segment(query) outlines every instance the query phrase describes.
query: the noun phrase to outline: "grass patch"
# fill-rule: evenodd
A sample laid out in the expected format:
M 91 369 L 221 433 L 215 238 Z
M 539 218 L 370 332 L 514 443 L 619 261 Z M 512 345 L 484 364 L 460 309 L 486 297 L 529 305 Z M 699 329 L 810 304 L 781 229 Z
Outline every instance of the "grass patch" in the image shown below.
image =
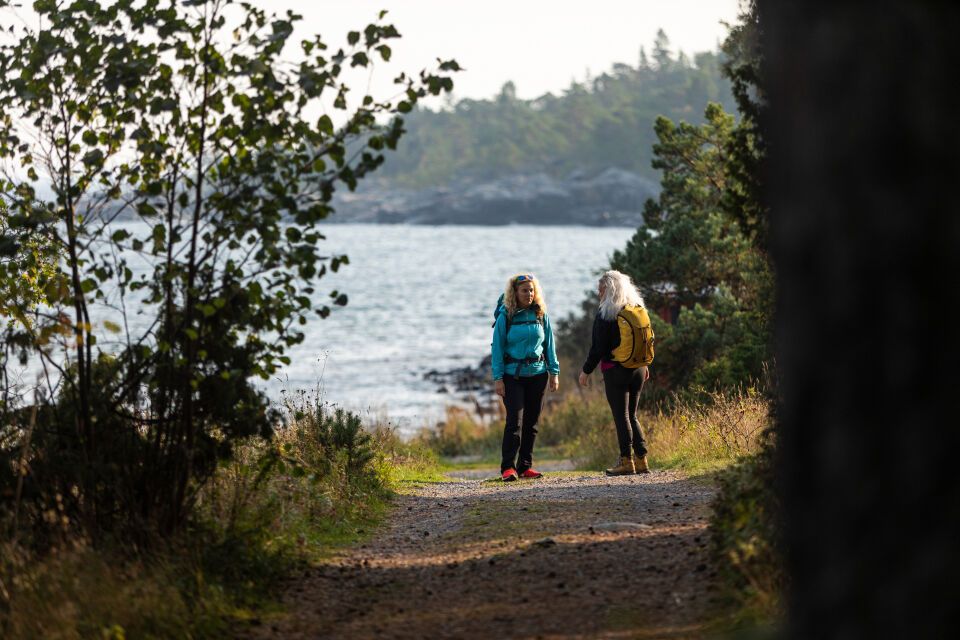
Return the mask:
M 481 457 L 461 457 L 461 456 L 449 458 L 445 457 L 440 459 L 440 468 L 444 471 L 455 471 L 478 470 L 493 468 L 499 469 L 500 461 L 500 456 L 492 454 Z
M 422 484 L 429 484 L 449 481 L 443 474 L 444 467 L 440 466 L 426 468 L 413 468 L 401 467 L 395 468 L 391 471 L 390 480 L 391 487 L 398 493 L 406 493 L 405 487 Z
M 391 497 L 417 483 L 443 481 L 435 452 L 403 442 L 389 429 L 364 430 L 356 416 L 302 400 L 288 406 L 288 421 L 269 441 L 254 439 L 241 443 L 198 491 L 189 529 L 172 540 L 141 549 L 105 544 L 95 549 L 72 537 L 68 528 L 58 529 L 60 542 L 52 548 L 38 549 L 8 540 L 0 544 L 0 638 L 220 638 L 230 636 L 247 620 L 263 620 L 280 614 L 281 582 L 302 568 L 371 535 L 387 515 Z
M 681 640 L 693 638 L 704 638 L 715 637 L 706 633 L 710 623 L 679 626 L 653 626 L 650 622 L 650 612 L 643 607 L 632 604 L 630 605 L 615 605 L 610 607 L 606 615 L 605 630 L 618 632 L 619 635 L 636 640 L 667 640 L 672 639 Z
M 483 455 L 444 457 L 439 457 L 439 468 L 444 471 L 482 470 L 492 468 L 499 470 L 500 464 L 500 445 L 498 444 L 496 451 L 487 452 Z M 559 446 L 537 446 L 535 450 L 535 457 L 534 466 L 547 463 L 564 462 L 569 460 L 565 447 Z
M 383 428 L 374 429 L 373 436 L 376 445 L 377 455 L 375 464 L 377 473 L 389 491 L 399 493 L 407 493 L 412 486 L 447 481 L 443 474 L 444 467 L 435 451 L 417 442 L 404 442 L 391 430 Z
M 77 543 L 38 561 L 22 548 L 8 543 L 3 549 L 5 605 L 0 628 L 5 638 L 93 638 L 120 639 L 125 638 L 223 637 L 228 631 L 228 618 L 244 614 L 218 586 L 206 582 L 191 561 L 166 555 L 132 561 L 126 555 L 96 550 Z
M 455 535 L 476 542 L 511 538 L 536 536 L 535 531 L 537 527 L 547 522 L 544 517 L 555 511 L 558 504 L 550 502 L 536 502 L 526 503 L 510 500 L 486 500 L 473 506 L 466 511 L 460 528 Z M 550 531 L 544 528 L 544 535 Z
M 691 477 L 700 477 L 713 478 L 717 472 L 729 467 L 734 461 L 734 457 L 726 457 L 710 459 L 702 459 L 692 458 L 682 453 L 676 453 L 669 456 L 649 456 L 649 460 L 655 469 L 677 470 L 683 471 Z
M 773 444 L 768 442 L 760 451 L 717 474 L 718 493 L 714 501 L 710 524 L 711 536 L 711 551 L 721 572 L 728 613 L 724 620 L 725 627 L 731 630 L 746 631 L 758 634 L 750 637 L 772 637 L 777 623 L 782 619 L 781 598 L 786 581 L 779 541 L 778 502 L 774 491 Z

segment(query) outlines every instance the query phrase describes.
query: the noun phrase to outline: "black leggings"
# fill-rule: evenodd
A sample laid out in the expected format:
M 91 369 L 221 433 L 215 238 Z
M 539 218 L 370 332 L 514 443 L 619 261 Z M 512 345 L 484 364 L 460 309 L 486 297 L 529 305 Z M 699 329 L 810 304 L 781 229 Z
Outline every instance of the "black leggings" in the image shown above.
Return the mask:
M 625 457 L 631 455 L 631 448 L 638 458 L 646 455 L 645 441 L 636 415 L 643 379 L 642 368 L 630 369 L 618 365 L 603 372 L 603 376 L 606 396 L 612 412 L 617 432 L 620 456 Z
M 501 472 L 513 467 L 519 474 L 532 467 L 532 451 L 537 432 L 536 426 L 542 409 L 548 377 L 547 371 L 538 375 L 526 377 L 519 377 L 504 375 L 503 380 L 505 389 L 504 402 L 507 412 L 503 438 Z

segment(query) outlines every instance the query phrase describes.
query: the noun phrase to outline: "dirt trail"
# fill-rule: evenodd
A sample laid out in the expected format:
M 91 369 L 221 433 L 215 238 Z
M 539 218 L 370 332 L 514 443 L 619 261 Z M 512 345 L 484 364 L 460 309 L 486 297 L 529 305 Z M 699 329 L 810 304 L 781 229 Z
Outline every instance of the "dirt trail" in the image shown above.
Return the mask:
M 288 614 L 250 629 L 250 638 L 702 638 L 709 613 L 714 574 L 707 558 L 707 521 L 713 486 L 672 471 L 609 479 L 598 473 L 558 472 L 539 479 L 507 483 L 462 477 L 420 486 L 397 500 L 395 513 L 371 539 L 320 564 L 290 584 L 285 598 Z

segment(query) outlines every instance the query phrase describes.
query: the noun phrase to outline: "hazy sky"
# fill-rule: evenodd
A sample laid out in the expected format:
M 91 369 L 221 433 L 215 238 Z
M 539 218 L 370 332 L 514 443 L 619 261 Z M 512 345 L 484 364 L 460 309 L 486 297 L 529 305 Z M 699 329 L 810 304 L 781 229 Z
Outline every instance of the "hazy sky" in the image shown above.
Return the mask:
M 362 96 L 369 84 L 371 95 L 382 100 L 398 95 L 392 80 L 401 70 L 411 73 L 436 65 L 436 57 L 456 59 L 466 71 L 454 75 L 454 98 L 489 98 L 497 94 L 505 81 L 513 80 L 520 98 L 531 99 L 548 92 L 559 93 L 574 80 L 582 81 L 589 70 L 594 76 L 609 70 L 616 61 L 636 66 L 641 45 L 650 51 L 658 28 L 665 29 L 674 52 L 681 50 L 688 54 L 715 49 L 728 33 L 722 22 L 735 23 L 740 0 L 249 0 L 252 4 L 282 15 L 288 8 L 304 16 L 284 55 L 291 60 L 301 56 L 297 40 L 319 33 L 333 50 L 346 45 L 346 32 L 360 29 L 376 19 L 381 8 L 388 11 L 385 21 L 395 25 L 403 37 L 390 43 L 394 58 L 388 66 L 381 65 L 372 73 L 346 75 L 353 97 Z M 29 2 L 15 13 L 34 25 Z M 8 10 L 0 15 L 0 26 L 6 26 L 12 16 Z M 434 99 L 427 106 L 441 106 Z
M 359 29 L 375 19 L 381 8 L 389 11 L 386 21 L 393 23 L 404 37 L 390 45 L 394 54 L 390 67 L 373 74 L 371 90 L 377 97 L 393 93 L 391 79 L 399 70 L 416 71 L 435 63 L 436 57 L 454 58 L 467 70 L 455 76 L 455 98 L 488 98 L 496 94 L 507 79 L 515 82 L 519 98 L 534 98 L 546 92 L 556 93 L 569 86 L 571 79 L 582 80 L 588 70 L 595 75 L 607 71 L 615 61 L 636 65 L 641 44 L 650 51 L 657 29 L 664 28 L 674 48 L 690 54 L 716 48 L 728 31 L 720 22 L 736 22 L 739 0 L 316 0 L 309 2 L 290 0 L 253 0 L 256 5 L 279 12 L 292 9 L 305 17 L 297 35 L 319 32 L 330 46 L 344 46 L 346 31 Z

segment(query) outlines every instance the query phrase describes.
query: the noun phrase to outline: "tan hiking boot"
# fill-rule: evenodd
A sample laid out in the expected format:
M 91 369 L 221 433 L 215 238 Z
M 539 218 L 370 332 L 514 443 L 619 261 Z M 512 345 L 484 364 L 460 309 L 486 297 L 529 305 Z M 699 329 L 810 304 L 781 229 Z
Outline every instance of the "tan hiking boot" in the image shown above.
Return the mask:
M 619 457 L 617 466 L 605 470 L 606 475 L 610 476 L 631 475 L 635 473 L 635 469 L 632 456 Z
M 633 462 L 634 460 L 635 472 L 637 474 L 645 474 L 650 473 L 650 469 L 648 463 L 646 455 L 638 457 L 639 456 L 634 456 Z

